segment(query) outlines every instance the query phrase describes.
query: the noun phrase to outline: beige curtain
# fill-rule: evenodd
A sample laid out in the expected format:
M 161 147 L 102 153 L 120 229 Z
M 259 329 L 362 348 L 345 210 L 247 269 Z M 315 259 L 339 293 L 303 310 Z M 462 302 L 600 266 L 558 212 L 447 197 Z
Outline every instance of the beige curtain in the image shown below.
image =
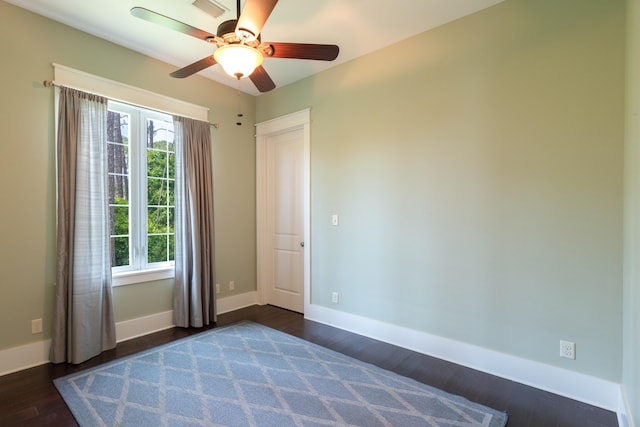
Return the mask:
M 112 305 L 111 274 L 108 225 L 107 184 L 106 133 L 107 99 L 68 88 L 60 87 L 59 94 L 58 129 L 57 142 L 58 199 L 57 250 L 57 282 L 52 343 L 50 354 L 51 361 L 55 363 L 65 362 L 80 363 L 108 349 L 115 347 L 115 325 Z
M 200 327 L 216 321 L 215 297 L 214 221 L 213 202 L 213 181 L 210 123 L 174 116 L 176 155 L 175 208 L 175 279 L 174 294 L 174 321 L 177 326 L 186 327 Z

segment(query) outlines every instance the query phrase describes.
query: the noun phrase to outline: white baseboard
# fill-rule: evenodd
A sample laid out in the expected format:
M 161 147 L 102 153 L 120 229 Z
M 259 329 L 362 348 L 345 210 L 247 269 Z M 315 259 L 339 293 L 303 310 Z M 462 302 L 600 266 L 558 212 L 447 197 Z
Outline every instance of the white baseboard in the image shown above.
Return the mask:
M 41 341 L 0 351 L 0 376 L 37 366 L 49 363 L 49 351 L 52 340 Z M 162 312 L 116 323 L 116 341 L 120 342 L 173 327 L 173 310 Z M 217 313 L 220 314 L 257 304 L 257 292 L 249 292 L 228 297 L 217 299 Z
M 618 412 L 620 408 L 620 384 L 560 368 L 479 347 L 469 344 L 347 313 L 312 304 L 306 307 L 305 318 L 352 332 L 445 360 L 560 395 L 611 411 Z
M 52 340 L 45 340 L 3 350 L 0 350 L 0 376 L 48 363 L 49 361 L 49 351 Z
M 116 323 L 116 336 L 117 342 L 120 342 L 170 328 L 174 326 L 173 317 L 173 310 L 157 313 L 151 315 L 120 322 Z M 257 292 L 244 293 L 228 297 L 217 299 L 216 304 L 216 311 L 218 315 L 224 313 L 257 304 Z
M 173 310 L 157 313 L 150 315 L 124 321 L 116 323 L 116 341 L 120 342 L 146 335 L 155 332 L 156 332 L 174 327 L 173 316 Z
M 258 293 L 255 291 L 252 292 L 244 293 L 223 298 L 218 299 L 216 302 L 216 310 L 217 314 L 221 314 L 225 313 L 246 307 L 258 304 Z
M 619 427 L 636 427 L 632 416 L 631 415 L 631 410 L 627 399 L 625 390 L 624 386 L 620 386 L 620 393 L 619 406 L 617 412 L 618 423 Z
M 8 374 L 44 364 L 49 363 L 49 352 L 51 344 L 51 339 L 41 341 L 21 346 L 0 350 L 0 376 Z M 116 338 L 117 342 L 121 342 L 130 339 L 173 327 L 173 311 L 168 311 L 116 323 Z

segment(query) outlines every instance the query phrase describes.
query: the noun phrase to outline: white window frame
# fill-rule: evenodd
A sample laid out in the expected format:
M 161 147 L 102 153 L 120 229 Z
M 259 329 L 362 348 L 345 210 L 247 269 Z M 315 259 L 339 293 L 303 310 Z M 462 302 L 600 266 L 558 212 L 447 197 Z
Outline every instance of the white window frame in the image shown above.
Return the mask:
M 129 208 L 130 212 L 129 233 L 130 265 L 112 267 L 112 286 L 117 286 L 148 281 L 174 278 L 175 261 L 170 261 L 147 264 L 148 250 L 147 244 L 148 230 L 146 226 L 148 202 L 146 179 L 147 164 L 146 147 L 147 136 L 146 119 L 153 119 L 164 121 L 172 121 L 171 115 L 109 100 L 108 109 L 130 115 L 129 130 L 130 135 L 128 147 L 130 159 L 129 172 Z

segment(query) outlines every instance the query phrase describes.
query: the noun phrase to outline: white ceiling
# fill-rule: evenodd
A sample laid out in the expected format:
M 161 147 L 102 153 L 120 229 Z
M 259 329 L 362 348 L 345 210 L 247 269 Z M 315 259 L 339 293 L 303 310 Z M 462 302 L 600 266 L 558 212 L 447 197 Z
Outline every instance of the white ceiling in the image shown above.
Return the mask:
M 262 41 L 337 44 L 340 48 L 340 54 L 334 62 L 271 58 L 266 58 L 263 65 L 278 87 L 283 86 L 324 70 L 503 1 L 493 0 L 280 0 L 265 25 L 261 34 Z M 133 6 L 141 6 L 214 34 L 219 23 L 236 17 L 236 0 L 214 0 L 227 8 L 228 12 L 216 19 L 191 4 L 194 0 L 5 0 L 5 1 L 173 65 L 178 69 L 210 55 L 215 47 L 203 41 L 133 17 L 129 11 Z M 199 72 L 205 77 L 253 95 L 260 94 L 247 78 L 238 82 L 228 76 L 217 65 Z

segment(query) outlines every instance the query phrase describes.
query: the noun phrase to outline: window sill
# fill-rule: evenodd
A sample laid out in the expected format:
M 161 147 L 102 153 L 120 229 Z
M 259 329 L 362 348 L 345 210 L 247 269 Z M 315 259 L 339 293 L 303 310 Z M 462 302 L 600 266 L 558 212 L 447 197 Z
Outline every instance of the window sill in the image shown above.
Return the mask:
M 165 268 L 161 268 L 141 271 L 123 272 L 113 274 L 112 279 L 112 287 L 121 286 L 165 279 L 174 278 L 175 272 L 174 267 L 167 267 Z

